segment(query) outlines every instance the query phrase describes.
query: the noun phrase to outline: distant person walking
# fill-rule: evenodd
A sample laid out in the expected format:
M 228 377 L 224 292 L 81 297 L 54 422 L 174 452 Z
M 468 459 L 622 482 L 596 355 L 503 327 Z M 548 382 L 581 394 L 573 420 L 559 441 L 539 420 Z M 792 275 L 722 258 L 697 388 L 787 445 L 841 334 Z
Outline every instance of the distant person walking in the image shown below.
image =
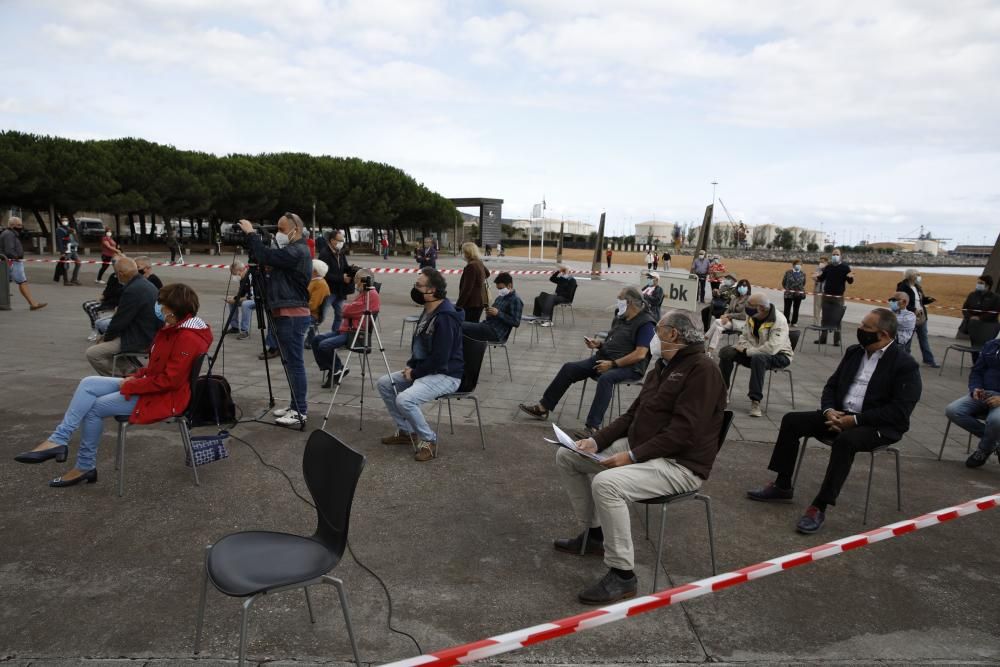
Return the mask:
M 18 285 L 18 289 L 23 297 L 28 303 L 31 311 L 39 310 L 48 304 L 36 302 L 31 294 L 24 268 L 24 254 L 22 240 L 29 236 L 23 228 L 22 220 L 18 217 L 11 217 L 7 228 L 0 232 L 0 253 L 6 257 L 8 279 Z
M 647 266 L 647 270 L 652 270 L 654 261 L 654 253 L 650 250 L 646 252 L 645 259 Z
M 840 249 L 834 249 L 830 258 L 830 262 L 821 272 L 820 279 L 823 283 L 823 305 L 842 306 L 844 302 L 844 295 L 847 284 L 853 284 L 854 276 L 849 265 L 843 262 Z M 821 331 L 816 344 L 827 344 L 827 331 Z M 834 345 L 838 347 L 841 343 L 839 331 L 834 333 Z
M 420 269 L 429 268 L 436 269 L 436 264 L 438 252 L 431 237 L 426 237 L 423 241 L 423 247 L 418 249 L 415 256 Z
M 783 313 L 791 326 L 796 326 L 798 321 L 800 305 L 804 298 L 806 277 L 802 270 L 802 259 L 794 259 L 792 263 L 792 269 L 786 271 L 782 280 L 782 287 L 784 291 L 784 309 Z
M 387 260 L 388 255 L 389 251 L 389 242 L 387 236 L 382 236 L 380 240 L 380 244 L 381 252 L 384 261 Z
M 184 263 L 183 256 L 177 229 L 174 225 L 167 223 L 168 227 L 166 235 L 165 243 L 171 254 L 170 263 L 176 263 L 177 259 L 180 258 L 180 263 Z
M 658 270 L 659 266 L 659 256 L 654 250 L 653 254 L 653 258 L 652 267 L 654 271 Z
M 57 282 L 61 277 L 65 285 L 81 285 L 78 279 L 81 265 L 78 253 L 79 243 L 75 231 L 69 224 L 68 219 L 62 219 L 56 231 L 56 240 L 57 248 L 60 253 L 60 262 L 57 266 L 53 280 Z M 72 262 L 74 266 L 72 278 L 69 277 L 69 266 Z
M 607 269 L 610 270 L 612 265 L 613 251 L 611 245 L 607 245 L 606 256 Z
M 670 265 L 672 257 L 669 251 L 665 251 L 661 258 L 664 270 L 668 270 L 672 267 Z
M 940 368 L 934 359 L 933 353 L 929 345 L 927 324 L 928 316 L 926 306 L 936 300 L 924 294 L 921 284 L 922 280 L 919 270 L 911 268 L 904 271 L 904 278 L 897 286 L 898 291 L 907 295 L 908 299 L 907 309 L 914 313 L 916 317 L 916 325 L 914 333 L 918 340 L 924 364 L 932 368 Z M 912 341 L 912 337 L 907 346 L 908 352 Z
M 100 284 L 105 284 L 103 276 L 110 266 L 115 255 L 118 251 L 118 247 L 110 229 L 106 229 L 104 236 L 101 240 L 101 255 L 102 265 L 98 273 L 95 283 Z
M 697 256 L 693 261 L 689 272 L 698 278 L 697 299 L 699 303 L 706 303 L 705 294 L 707 277 L 709 272 L 710 262 L 704 250 L 699 250 Z

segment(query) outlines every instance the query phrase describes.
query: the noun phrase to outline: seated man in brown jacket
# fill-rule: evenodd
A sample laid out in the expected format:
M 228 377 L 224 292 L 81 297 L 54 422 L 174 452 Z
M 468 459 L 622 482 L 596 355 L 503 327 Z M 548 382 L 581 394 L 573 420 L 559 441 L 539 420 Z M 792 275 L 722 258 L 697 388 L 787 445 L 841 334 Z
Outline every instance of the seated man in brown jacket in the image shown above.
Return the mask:
M 604 459 L 601 464 L 561 447 L 557 453 L 557 464 L 578 521 L 588 530 L 586 553 L 604 555 L 604 562 L 610 569 L 600 581 L 578 594 L 583 604 L 605 604 L 634 596 L 637 589 L 628 502 L 697 490 L 708 477 L 718 451 L 718 442 L 726 401 L 726 390 L 719 368 L 704 352 L 702 327 L 696 326 L 687 313 L 671 310 L 659 322 L 650 349 L 655 363 L 644 379 L 642 390 L 627 412 L 592 437 L 577 442 L 578 447 L 589 452 L 600 452 Z M 555 550 L 580 555 L 585 532 L 576 537 L 554 541 Z

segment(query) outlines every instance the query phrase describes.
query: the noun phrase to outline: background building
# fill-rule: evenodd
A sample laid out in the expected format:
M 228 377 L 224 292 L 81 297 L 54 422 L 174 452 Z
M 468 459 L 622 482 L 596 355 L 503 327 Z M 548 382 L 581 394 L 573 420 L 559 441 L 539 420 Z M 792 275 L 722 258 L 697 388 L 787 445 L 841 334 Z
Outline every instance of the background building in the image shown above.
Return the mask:
M 592 233 L 596 233 L 596 228 L 593 224 L 572 220 L 564 220 L 548 218 L 530 220 L 513 220 L 511 224 L 517 230 L 522 230 L 526 235 L 530 226 L 533 236 L 541 233 L 543 227 L 546 234 L 551 234 L 558 235 L 561 225 L 565 234 L 588 236 Z

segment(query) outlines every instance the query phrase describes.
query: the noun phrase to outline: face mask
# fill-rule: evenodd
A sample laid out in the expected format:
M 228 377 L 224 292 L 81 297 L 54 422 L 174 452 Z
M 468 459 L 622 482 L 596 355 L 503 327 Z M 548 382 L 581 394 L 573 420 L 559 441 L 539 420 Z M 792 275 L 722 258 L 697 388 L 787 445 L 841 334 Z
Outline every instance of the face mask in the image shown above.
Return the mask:
M 650 341 L 649 345 L 649 349 L 652 360 L 655 362 L 657 359 L 662 357 L 661 342 L 658 336 L 654 332 L 654 335 Z
M 899 311 L 900 307 L 897 301 L 890 301 L 889 304 L 890 310 L 895 313 Z
M 275 241 L 279 249 L 288 245 L 290 240 L 287 234 L 279 231 L 274 236 Z
M 745 286 L 740 285 L 737 289 L 738 293 L 742 296 L 747 294 L 748 290 L 749 289 Z
M 857 340 L 862 346 L 866 347 L 879 341 L 879 336 L 878 332 L 870 332 L 858 327 L 857 332 Z
M 801 265 L 796 264 L 793 268 L 795 272 L 800 272 L 801 270 Z
M 154 313 L 158 320 L 165 323 L 165 316 L 162 310 L 161 304 L 157 301 L 154 305 Z
M 654 282 L 652 279 L 647 279 L 646 282 L 646 286 L 649 287 L 653 286 Z
M 619 298 L 616 302 L 616 312 L 618 316 L 622 316 L 625 314 L 627 307 L 627 301 Z
M 749 307 L 745 309 L 745 311 L 748 316 L 752 318 L 756 318 L 757 316 L 757 312 L 756 308 L 751 308 Z
M 232 281 L 236 283 L 240 282 L 241 281 L 241 277 L 238 275 L 232 275 L 231 278 Z
M 147 270 L 145 269 L 139 269 L 138 272 L 139 275 L 143 276 L 145 275 Z
M 699 259 L 704 259 L 706 255 L 700 254 L 698 256 Z
M 922 281 L 922 276 L 917 276 L 915 280 L 915 284 L 919 285 Z
M 112 233 L 110 232 L 106 232 L 105 236 L 109 238 L 112 237 Z
M 334 247 L 337 251 L 341 250 L 344 245 L 344 241 L 338 241 L 334 243 Z
M 68 226 L 68 221 L 64 221 L 66 220 L 62 221 L 61 220 L 61 225 L 64 227 Z
M 733 285 L 733 280 L 727 278 L 723 280 L 723 285 L 727 287 L 729 287 Z
M 498 295 L 502 297 L 508 296 L 507 295 L 512 291 L 508 288 L 500 288 L 498 291 Z
M 980 292 L 981 292 L 985 291 L 986 287 L 986 285 L 982 283 L 977 283 L 975 287 L 975 291 Z
M 419 305 L 424 305 L 426 302 L 424 296 L 426 295 L 420 289 L 415 286 L 411 290 L 410 295 L 413 302 Z
M 830 262 L 835 265 L 839 264 L 841 260 L 840 256 L 835 255 L 831 257 Z

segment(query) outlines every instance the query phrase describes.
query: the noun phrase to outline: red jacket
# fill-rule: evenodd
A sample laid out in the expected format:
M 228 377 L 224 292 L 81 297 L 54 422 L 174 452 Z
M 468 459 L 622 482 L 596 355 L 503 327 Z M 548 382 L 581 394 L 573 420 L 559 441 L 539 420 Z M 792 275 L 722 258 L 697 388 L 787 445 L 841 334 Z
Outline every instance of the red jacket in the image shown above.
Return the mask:
M 111 237 L 105 236 L 101 239 L 101 256 L 108 257 L 114 256 L 117 247 L 117 243 Z
M 149 424 L 182 414 L 187 408 L 190 398 L 190 377 L 192 365 L 198 356 L 206 352 L 212 340 L 211 328 L 202 320 L 194 316 L 190 316 L 175 325 L 162 327 L 154 338 L 150 352 L 149 364 L 136 372 L 123 386 L 122 394 L 127 397 L 138 395 L 139 399 L 128 421 L 134 424 Z
M 343 333 L 352 332 L 358 329 L 363 314 L 365 310 L 365 297 L 366 293 L 363 289 L 355 297 L 352 301 L 342 307 L 342 320 L 338 332 Z M 372 314 L 378 314 L 380 307 L 380 302 L 379 293 L 373 289 L 367 292 L 370 296 L 369 304 Z

